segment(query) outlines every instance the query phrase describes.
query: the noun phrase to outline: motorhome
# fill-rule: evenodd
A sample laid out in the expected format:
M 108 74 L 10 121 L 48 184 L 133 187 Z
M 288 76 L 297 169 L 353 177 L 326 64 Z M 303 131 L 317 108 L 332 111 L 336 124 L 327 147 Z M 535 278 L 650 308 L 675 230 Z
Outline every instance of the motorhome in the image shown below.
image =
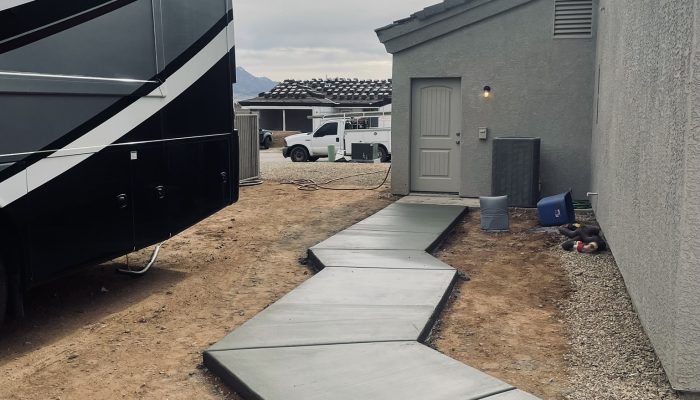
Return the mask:
M 51 0 L 4 0 L 0 4 L 0 320 L 7 306 L 21 315 L 24 291 L 80 267 L 99 263 L 159 243 L 238 200 L 238 139 L 233 124 L 232 84 L 235 80 L 232 0 L 72 0 L 64 3 Z

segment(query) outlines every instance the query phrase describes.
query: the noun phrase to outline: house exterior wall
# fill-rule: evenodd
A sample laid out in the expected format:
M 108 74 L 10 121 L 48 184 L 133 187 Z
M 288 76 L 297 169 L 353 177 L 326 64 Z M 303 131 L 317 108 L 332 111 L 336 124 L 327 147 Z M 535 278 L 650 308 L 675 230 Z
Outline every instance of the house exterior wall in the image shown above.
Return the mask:
M 590 189 L 590 172 L 591 117 L 593 112 L 595 39 L 553 39 L 554 2 L 550 0 L 535 0 L 445 35 L 394 54 L 392 136 L 393 155 L 392 192 L 407 195 L 410 191 L 410 139 L 411 79 L 444 77 L 461 78 L 463 111 L 461 160 L 462 164 L 462 181 L 460 194 L 467 197 L 491 194 L 491 154 L 492 138 L 508 136 L 532 136 L 542 138 L 541 168 L 542 196 L 573 189 L 574 198 L 583 198 Z M 484 141 L 478 139 L 478 127 L 488 127 L 490 137 Z M 486 84 L 493 88 L 493 97 L 487 102 L 481 95 Z M 497 0 L 479 7 L 503 6 Z
M 321 115 L 333 113 L 336 109 L 332 107 L 314 107 L 312 111 L 313 116 L 321 116 Z M 321 125 L 323 121 L 322 119 L 318 118 L 312 120 L 312 131 L 316 131 Z
M 700 50 L 696 37 L 700 32 L 700 0 L 601 0 L 600 7 L 597 62 L 600 72 L 599 94 L 597 101 L 598 114 L 594 115 L 592 151 L 592 187 L 599 195 L 593 206 L 614 254 L 642 323 L 675 389 L 696 392 L 700 391 L 700 208 Z

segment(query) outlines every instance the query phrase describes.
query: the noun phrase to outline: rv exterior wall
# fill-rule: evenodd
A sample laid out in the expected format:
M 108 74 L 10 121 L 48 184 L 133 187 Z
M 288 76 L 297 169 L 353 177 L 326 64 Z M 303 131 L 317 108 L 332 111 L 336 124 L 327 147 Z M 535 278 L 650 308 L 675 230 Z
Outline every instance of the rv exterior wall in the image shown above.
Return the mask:
M 197 3 L 197 13 L 192 13 L 191 0 L 162 1 L 140 0 L 91 8 L 88 2 L 76 2 L 76 8 L 57 8 L 42 2 L 34 2 L 38 9 L 27 6 L 0 12 L 0 25 L 19 20 L 16 39 L 5 41 L 0 57 L 0 233 L 15 244 L 0 249 L 3 259 L 18 261 L 6 266 L 21 273 L 19 290 L 27 289 L 64 274 L 71 268 L 99 263 L 169 238 L 238 199 L 238 138 L 233 129 L 232 68 L 234 63 L 232 38 L 233 24 L 225 12 L 231 3 L 225 0 L 204 0 Z M 38 13 L 48 19 L 43 23 L 66 22 L 47 29 L 33 29 L 31 23 Z
M 700 48 L 696 38 L 700 24 L 700 0 L 678 0 L 665 5 L 653 0 L 601 0 L 600 25 L 598 40 L 598 63 L 600 67 L 600 89 L 597 120 L 594 115 L 592 190 L 599 193 L 595 206 L 597 217 L 605 232 L 643 325 L 675 389 L 700 392 L 700 249 L 700 104 Z
M 492 137 L 517 136 L 541 137 L 542 141 L 542 196 L 572 189 L 575 198 L 584 198 L 590 189 L 590 162 L 591 118 L 593 111 L 595 39 L 553 39 L 553 0 L 536 0 L 448 34 L 394 54 L 392 142 L 394 146 L 392 182 L 392 191 L 397 194 L 410 193 L 410 143 L 411 81 L 415 78 L 461 77 L 463 111 L 461 168 L 462 181 L 460 195 L 477 196 L 491 194 L 491 141 Z M 479 127 L 489 127 L 488 140 L 479 140 Z M 492 97 L 484 100 L 483 89 L 486 84 L 492 88 Z M 489 7 L 494 3 L 485 4 L 479 7 Z

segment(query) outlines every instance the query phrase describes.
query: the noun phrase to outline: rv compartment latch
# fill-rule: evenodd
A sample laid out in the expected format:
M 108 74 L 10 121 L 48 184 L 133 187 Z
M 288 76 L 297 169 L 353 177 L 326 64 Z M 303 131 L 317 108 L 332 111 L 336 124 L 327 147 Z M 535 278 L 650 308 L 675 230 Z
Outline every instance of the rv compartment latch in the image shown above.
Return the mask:
M 165 199 L 165 187 L 163 186 L 155 186 L 156 196 L 158 200 L 162 200 Z
M 119 209 L 126 209 L 128 206 L 128 198 L 126 194 L 121 194 L 117 195 L 117 204 Z

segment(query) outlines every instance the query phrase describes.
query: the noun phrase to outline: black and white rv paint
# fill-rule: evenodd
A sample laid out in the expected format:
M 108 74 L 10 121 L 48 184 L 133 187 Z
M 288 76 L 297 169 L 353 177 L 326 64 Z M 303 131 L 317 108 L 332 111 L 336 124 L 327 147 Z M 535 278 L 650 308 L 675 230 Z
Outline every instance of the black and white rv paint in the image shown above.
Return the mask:
M 232 83 L 236 82 L 232 0 L 73 0 L 64 3 L 53 0 L 4 0 L 0 2 L 0 247 L 0 256 L 7 278 L 17 293 L 51 279 L 75 267 L 101 262 L 164 240 L 238 200 L 238 138 L 233 126 Z

